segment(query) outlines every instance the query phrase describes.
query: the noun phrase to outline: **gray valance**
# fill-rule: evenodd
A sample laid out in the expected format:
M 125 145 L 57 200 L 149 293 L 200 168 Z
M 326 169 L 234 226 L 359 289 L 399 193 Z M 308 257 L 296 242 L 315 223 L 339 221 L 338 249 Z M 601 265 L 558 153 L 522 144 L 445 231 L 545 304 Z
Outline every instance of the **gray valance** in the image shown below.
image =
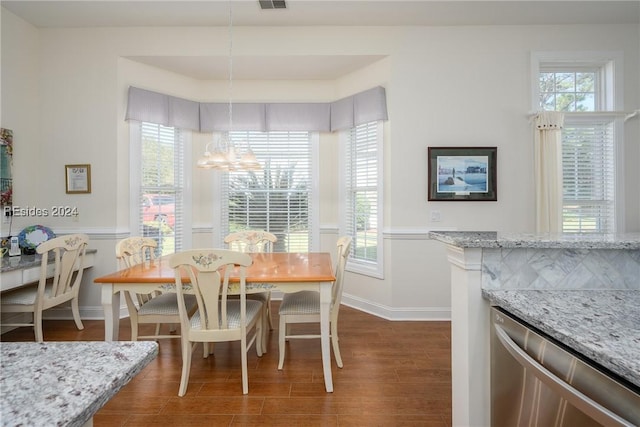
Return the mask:
M 384 87 L 377 87 L 330 103 L 232 103 L 233 126 L 235 130 L 274 131 L 335 131 L 349 128 L 372 121 L 388 119 L 386 104 L 386 94 Z M 201 103 L 138 88 L 129 87 L 126 120 L 144 121 L 201 132 L 228 131 L 230 123 L 229 116 L 229 103 Z
M 265 104 L 239 103 L 233 103 L 232 110 L 233 125 L 236 130 L 255 131 L 261 131 L 266 128 Z M 200 129 L 194 129 L 202 132 L 223 131 L 229 131 L 230 122 L 229 115 L 229 103 L 200 103 L 199 117 L 200 123 Z

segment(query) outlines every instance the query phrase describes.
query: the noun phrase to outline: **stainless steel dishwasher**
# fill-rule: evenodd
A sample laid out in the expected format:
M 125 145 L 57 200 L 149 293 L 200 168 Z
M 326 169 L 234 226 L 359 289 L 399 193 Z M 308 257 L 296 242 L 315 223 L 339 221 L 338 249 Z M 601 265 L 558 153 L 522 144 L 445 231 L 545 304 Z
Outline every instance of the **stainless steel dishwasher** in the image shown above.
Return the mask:
M 627 384 L 598 368 L 551 339 L 537 332 L 498 308 L 491 308 L 491 422 L 493 427 L 513 427 L 518 426 L 537 427 L 640 426 L 640 390 L 632 384 Z

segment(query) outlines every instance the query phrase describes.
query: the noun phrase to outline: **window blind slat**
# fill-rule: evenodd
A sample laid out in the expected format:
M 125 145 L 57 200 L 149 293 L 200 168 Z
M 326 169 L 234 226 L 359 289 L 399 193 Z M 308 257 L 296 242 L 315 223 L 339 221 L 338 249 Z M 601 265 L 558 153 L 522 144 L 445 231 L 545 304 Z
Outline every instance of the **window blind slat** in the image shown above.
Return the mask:
M 605 232 L 614 230 L 615 206 L 615 190 L 614 135 L 612 122 L 595 122 L 591 123 L 573 124 L 567 123 L 563 131 L 563 232 Z
M 229 134 L 233 144 L 242 152 L 250 147 L 263 166 L 263 170 L 253 172 L 239 171 L 229 172 L 223 179 L 223 203 L 222 207 L 223 227 L 223 234 L 243 229 L 258 229 L 268 231 L 276 235 L 279 239 L 274 246 L 275 251 L 309 251 L 312 246 L 312 227 L 310 214 L 312 207 L 312 190 L 311 133 L 303 131 L 275 131 L 269 132 L 247 131 L 234 131 Z
M 353 237 L 351 258 L 363 262 L 373 263 L 377 262 L 378 238 L 377 232 L 378 204 L 378 147 L 377 122 L 371 122 L 351 128 L 348 137 L 348 144 L 347 157 L 345 161 L 346 174 L 349 178 L 346 184 L 346 215 L 345 224 L 347 233 Z
M 184 215 L 183 202 L 183 160 L 184 144 L 182 132 L 178 129 L 144 121 L 141 125 L 141 178 L 139 198 L 139 220 L 140 227 L 138 231 L 140 235 L 155 238 L 158 242 L 158 255 L 172 253 L 182 248 L 183 222 Z

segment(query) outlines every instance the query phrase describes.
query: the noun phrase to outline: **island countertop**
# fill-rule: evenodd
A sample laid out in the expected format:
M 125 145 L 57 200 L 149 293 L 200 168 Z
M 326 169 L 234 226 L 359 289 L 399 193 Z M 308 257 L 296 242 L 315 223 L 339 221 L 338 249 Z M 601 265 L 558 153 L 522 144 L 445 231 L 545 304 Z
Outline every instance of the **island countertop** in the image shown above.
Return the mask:
M 445 244 L 451 269 L 452 367 L 452 412 L 454 425 L 491 425 L 489 397 L 491 393 L 490 373 L 490 300 L 518 318 L 622 378 L 635 387 L 640 387 L 640 339 L 637 320 L 625 320 L 621 309 L 637 317 L 640 300 L 640 233 L 612 234 L 556 234 L 510 233 L 486 231 L 434 231 L 429 232 L 429 238 Z
M 640 250 L 640 233 L 602 234 L 570 233 L 509 233 L 490 231 L 429 231 L 429 238 L 444 243 L 462 248 L 507 248 L 558 249 L 617 249 Z
M 2 426 L 52 426 L 83 426 L 112 397 L 150 362 L 158 355 L 158 343 L 151 342 L 1 342 L 0 347 L 1 362 L 0 379 L 0 409 Z
M 483 296 L 499 307 L 589 359 L 640 388 L 640 309 L 640 291 L 636 290 L 491 290 L 483 289 Z

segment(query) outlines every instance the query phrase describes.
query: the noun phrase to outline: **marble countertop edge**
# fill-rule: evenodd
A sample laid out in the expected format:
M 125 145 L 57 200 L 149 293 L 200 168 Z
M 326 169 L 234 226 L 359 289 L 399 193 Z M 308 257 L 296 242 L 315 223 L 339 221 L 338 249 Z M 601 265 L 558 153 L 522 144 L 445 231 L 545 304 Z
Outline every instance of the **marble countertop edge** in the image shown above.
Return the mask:
M 430 239 L 462 248 L 492 248 L 496 249 L 503 248 L 509 249 L 516 248 L 547 249 L 609 249 L 640 250 L 640 232 L 613 234 L 606 234 L 548 233 L 544 234 L 528 233 L 508 233 L 492 231 L 430 231 L 428 235 Z

